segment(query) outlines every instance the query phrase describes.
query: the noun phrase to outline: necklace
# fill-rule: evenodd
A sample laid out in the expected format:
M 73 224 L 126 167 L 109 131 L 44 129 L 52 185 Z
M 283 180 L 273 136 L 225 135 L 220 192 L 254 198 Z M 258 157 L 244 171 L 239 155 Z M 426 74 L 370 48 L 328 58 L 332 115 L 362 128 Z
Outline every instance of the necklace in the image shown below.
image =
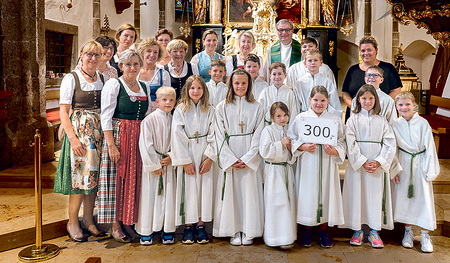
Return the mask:
M 175 66 L 172 64 L 172 67 L 176 74 L 179 75 L 181 74 L 183 70 L 183 66 L 179 69 L 177 70 Z
M 82 72 L 90 77 L 92 81 L 94 81 L 95 73 L 94 71 L 94 74 L 92 76 L 89 74 L 81 67 L 81 70 Z
M 131 87 L 132 90 L 134 88 L 134 84 L 135 86 L 137 82 L 135 79 L 135 82 L 132 84 L 131 85 L 128 81 L 124 80 L 126 79 L 122 77 L 122 78 L 126 83 L 127 85 Z

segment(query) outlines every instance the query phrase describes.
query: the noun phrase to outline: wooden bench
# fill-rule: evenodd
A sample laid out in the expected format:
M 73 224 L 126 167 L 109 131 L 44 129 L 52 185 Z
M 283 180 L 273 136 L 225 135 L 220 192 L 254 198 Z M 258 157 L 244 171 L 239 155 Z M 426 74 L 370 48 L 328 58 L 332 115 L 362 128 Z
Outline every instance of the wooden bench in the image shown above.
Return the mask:
M 430 114 L 421 114 L 421 116 L 427 120 L 431 126 L 434 137 L 436 148 L 440 158 L 450 158 L 448 154 L 450 145 L 447 143 L 446 147 L 442 149 L 440 143 L 443 141 L 448 142 L 450 138 L 449 133 L 450 135 L 450 118 L 437 114 L 436 115 L 436 111 L 437 107 L 443 108 L 449 110 L 450 110 L 450 99 L 437 96 L 431 95 L 429 104 L 430 106 Z M 439 151 L 441 147 L 441 152 Z

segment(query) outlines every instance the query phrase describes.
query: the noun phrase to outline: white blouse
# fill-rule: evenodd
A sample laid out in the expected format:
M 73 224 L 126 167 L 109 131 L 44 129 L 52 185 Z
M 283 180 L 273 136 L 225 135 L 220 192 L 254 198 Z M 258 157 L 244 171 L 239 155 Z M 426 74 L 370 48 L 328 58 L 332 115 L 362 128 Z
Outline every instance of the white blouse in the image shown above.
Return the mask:
M 61 83 L 60 90 L 60 104 L 72 104 L 72 101 L 75 89 L 75 80 L 73 74 L 66 74 Z M 75 71 L 78 76 L 80 83 L 81 90 L 84 91 L 102 90 L 103 85 L 97 71 L 96 70 L 97 77 L 97 81 L 91 83 L 87 82 L 81 72 L 77 69 L 73 71 Z
M 188 72 L 188 68 L 187 63 L 185 60 L 183 63 L 183 70 L 181 74 L 179 75 L 177 75 L 171 64 L 171 62 L 170 61 L 167 65 L 169 69 L 169 72 L 172 77 L 178 78 L 182 78 L 186 76 Z M 191 63 L 191 64 L 193 75 L 199 75 L 199 71 L 197 65 Z

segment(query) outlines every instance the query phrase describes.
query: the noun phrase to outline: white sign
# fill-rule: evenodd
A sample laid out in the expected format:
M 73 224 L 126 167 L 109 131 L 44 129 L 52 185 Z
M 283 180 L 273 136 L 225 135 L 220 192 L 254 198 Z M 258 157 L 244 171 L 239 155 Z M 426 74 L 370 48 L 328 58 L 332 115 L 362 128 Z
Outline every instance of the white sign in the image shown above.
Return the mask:
M 299 122 L 300 126 L 299 140 L 303 141 L 307 143 L 328 144 L 333 146 L 337 146 L 338 122 L 337 120 L 327 119 L 323 118 L 301 117 Z

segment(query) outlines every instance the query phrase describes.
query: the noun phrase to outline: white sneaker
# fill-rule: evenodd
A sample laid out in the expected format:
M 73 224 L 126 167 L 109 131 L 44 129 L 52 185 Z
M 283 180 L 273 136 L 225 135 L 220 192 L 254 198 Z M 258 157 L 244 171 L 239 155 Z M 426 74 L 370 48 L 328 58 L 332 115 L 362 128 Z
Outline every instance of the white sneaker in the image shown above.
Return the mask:
M 414 239 L 414 234 L 412 229 L 410 230 L 405 230 L 404 239 L 403 237 L 402 243 L 403 247 L 408 248 L 413 248 L 414 244 L 413 245 Z
M 282 245 L 281 244 L 280 249 L 286 250 L 290 249 L 294 247 L 294 244 L 290 244 L 286 245 Z
M 424 234 L 421 234 L 421 248 L 422 252 L 430 253 L 433 252 L 433 248 L 432 241 L 428 233 Z
M 240 246 L 242 243 L 241 237 L 241 233 L 239 232 L 237 232 L 234 237 L 233 236 L 230 240 L 230 244 L 236 246 Z
M 248 238 L 245 233 L 242 233 L 242 245 L 251 245 L 253 244 L 253 240 L 252 238 Z

